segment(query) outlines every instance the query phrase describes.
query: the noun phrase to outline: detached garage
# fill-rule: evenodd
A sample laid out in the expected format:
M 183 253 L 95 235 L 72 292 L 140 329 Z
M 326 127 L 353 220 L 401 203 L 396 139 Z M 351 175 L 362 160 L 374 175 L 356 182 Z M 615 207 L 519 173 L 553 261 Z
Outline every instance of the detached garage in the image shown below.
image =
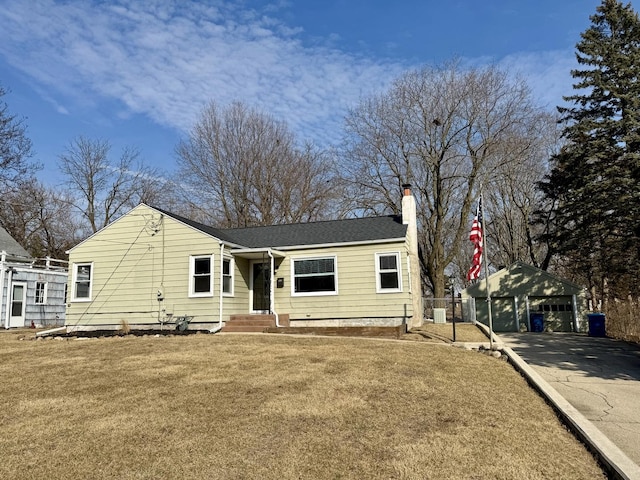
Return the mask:
M 585 289 L 547 272 L 521 262 L 517 262 L 489 276 L 489 286 L 491 293 L 491 303 L 493 330 L 497 332 L 516 332 L 525 329 L 532 332 L 531 318 L 534 316 L 543 319 L 545 329 L 563 332 L 586 331 L 586 296 Z M 473 318 L 482 323 L 488 325 L 488 316 L 486 283 L 484 279 L 462 291 L 463 304 L 469 304 L 467 318 Z

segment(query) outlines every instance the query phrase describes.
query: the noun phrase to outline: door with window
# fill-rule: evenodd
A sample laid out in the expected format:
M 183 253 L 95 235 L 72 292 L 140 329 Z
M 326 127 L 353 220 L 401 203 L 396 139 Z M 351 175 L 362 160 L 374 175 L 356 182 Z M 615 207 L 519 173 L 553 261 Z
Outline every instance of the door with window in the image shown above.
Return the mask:
M 10 312 L 9 323 L 9 327 L 25 327 L 25 317 L 26 295 L 27 286 L 26 283 L 20 282 L 14 282 L 11 289 Z
M 263 262 L 254 262 L 252 265 L 252 282 L 251 309 L 252 313 L 269 313 L 270 309 L 270 264 Z

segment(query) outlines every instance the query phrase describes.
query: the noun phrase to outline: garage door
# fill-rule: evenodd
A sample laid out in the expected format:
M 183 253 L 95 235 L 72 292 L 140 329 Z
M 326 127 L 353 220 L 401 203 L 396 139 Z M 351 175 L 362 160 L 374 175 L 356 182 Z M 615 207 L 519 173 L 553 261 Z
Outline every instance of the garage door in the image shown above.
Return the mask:
M 492 305 L 492 323 L 494 332 L 517 332 L 515 306 L 515 301 L 513 297 L 498 297 L 491 299 Z M 488 326 L 488 311 L 486 298 L 476 298 L 476 320 Z
M 529 308 L 531 313 L 543 313 L 545 328 L 549 327 L 552 331 L 565 332 L 569 332 L 573 331 L 574 319 L 572 296 L 552 296 L 548 297 L 529 297 Z

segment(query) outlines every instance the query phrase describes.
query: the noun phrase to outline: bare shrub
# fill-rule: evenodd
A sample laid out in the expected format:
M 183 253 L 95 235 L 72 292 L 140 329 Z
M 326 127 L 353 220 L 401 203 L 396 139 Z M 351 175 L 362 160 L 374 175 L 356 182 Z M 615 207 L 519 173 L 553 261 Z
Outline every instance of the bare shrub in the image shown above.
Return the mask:
M 608 302 L 605 310 L 607 336 L 640 343 L 640 303 L 631 299 L 621 300 L 616 300 Z
M 127 320 L 124 319 L 120 321 L 120 326 L 119 330 L 118 330 L 121 335 L 127 335 L 131 332 L 131 328 Z

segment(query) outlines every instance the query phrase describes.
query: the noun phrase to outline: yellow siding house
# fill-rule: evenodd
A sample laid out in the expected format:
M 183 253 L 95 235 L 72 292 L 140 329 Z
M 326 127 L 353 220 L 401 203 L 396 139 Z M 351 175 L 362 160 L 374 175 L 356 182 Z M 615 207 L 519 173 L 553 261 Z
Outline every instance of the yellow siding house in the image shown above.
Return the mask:
M 69 291 L 65 325 L 68 330 L 104 330 L 124 328 L 157 329 L 171 328 L 218 331 L 235 318 L 268 317 L 278 326 L 391 326 L 422 323 L 422 312 L 415 232 L 415 201 L 406 185 L 402 217 L 388 216 L 234 229 L 219 229 L 201 224 L 159 208 L 141 204 L 70 250 Z

